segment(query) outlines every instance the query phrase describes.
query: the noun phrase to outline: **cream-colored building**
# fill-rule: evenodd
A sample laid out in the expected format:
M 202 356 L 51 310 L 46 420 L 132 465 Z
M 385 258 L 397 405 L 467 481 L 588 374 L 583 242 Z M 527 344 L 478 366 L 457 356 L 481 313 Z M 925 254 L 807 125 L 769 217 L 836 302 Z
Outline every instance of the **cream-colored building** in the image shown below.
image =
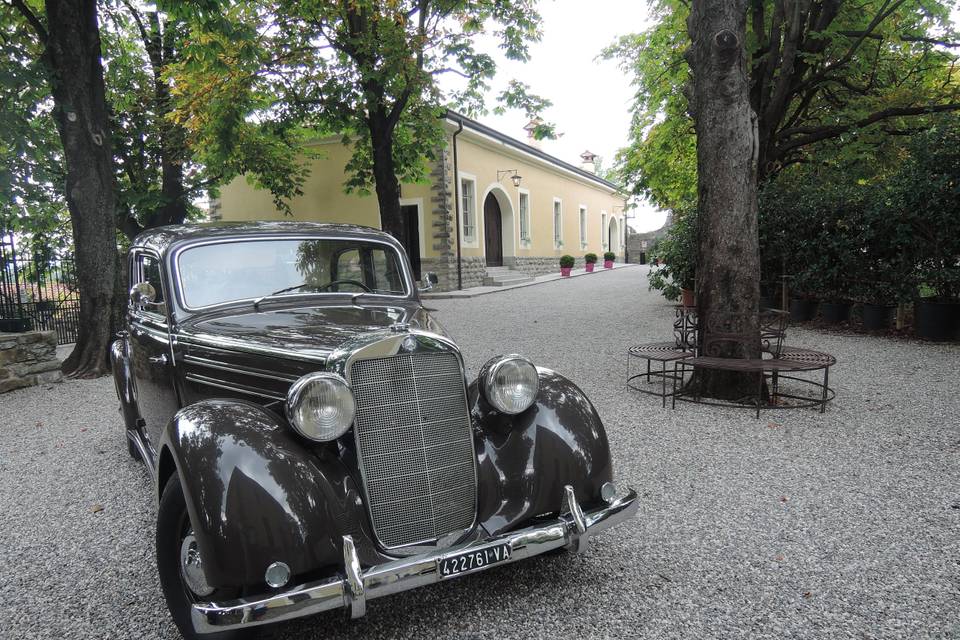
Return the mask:
M 592 156 L 586 151 L 579 167 L 542 152 L 531 138 L 527 144 L 451 111 L 446 117 L 447 141 L 425 183 L 401 185 L 401 206 L 413 230 L 407 246 L 417 246 L 410 257 L 416 272 L 436 271 L 443 291 L 514 279 L 509 277 L 559 271 L 559 256 L 571 254 L 582 264 L 584 254 L 612 251 L 622 259 L 626 194 L 619 187 L 593 174 Z M 375 196 L 350 195 L 343 192 L 344 168 L 351 152 L 338 138 L 316 142 L 323 157 L 314 160 L 302 194 L 290 203 L 292 219 L 351 223 L 380 227 L 379 210 Z M 255 189 L 244 179 L 239 177 L 223 188 L 214 209 L 222 220 L 268 220 L 291 219 L 275 208 L 269 191 Z

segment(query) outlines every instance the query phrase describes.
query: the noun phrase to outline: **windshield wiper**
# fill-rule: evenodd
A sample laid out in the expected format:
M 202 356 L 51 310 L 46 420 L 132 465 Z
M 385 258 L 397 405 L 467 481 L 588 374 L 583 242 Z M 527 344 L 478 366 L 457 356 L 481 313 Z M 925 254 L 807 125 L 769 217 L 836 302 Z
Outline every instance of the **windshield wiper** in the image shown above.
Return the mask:
M 266 299 L 285 293 L 301 289 L 308 286 L 314 286 L 307 282 L 296 285 L 283 288 L 260 297 L 254 300 L 253 307 L 258 310 L 260 303 Z

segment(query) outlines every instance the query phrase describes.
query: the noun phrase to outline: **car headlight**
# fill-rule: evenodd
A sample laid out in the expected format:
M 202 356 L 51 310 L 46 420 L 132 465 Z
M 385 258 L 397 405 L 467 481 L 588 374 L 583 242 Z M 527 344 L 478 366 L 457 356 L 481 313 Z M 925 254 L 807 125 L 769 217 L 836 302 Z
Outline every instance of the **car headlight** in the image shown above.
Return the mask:
M 341 376 L 331 373 L 317 372 L 304 375 L 293 383 L 288 393 L 285 408 L 287 419 L 297 432 L 308 439 L 324 442 L 333 440 L 344 434 L 350 427 L 355 417 L 356 407 L 354 396 L 348 384 Z
M 494 358 L 484 366 L 482 376 L 482 390 L 487 401 L 497 410 L 509 414 L 518 414 L 530 407 L 536 397 L 539 387 L 539 380 L 536 368 L 529 360 L 518 355 L 507 355 Z

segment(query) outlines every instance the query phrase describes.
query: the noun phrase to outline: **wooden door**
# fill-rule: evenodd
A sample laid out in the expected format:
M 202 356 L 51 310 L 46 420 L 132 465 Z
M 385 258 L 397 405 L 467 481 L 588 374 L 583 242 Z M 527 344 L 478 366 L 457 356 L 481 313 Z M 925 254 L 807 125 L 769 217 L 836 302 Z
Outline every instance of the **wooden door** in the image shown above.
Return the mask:
M 485 253 L 487 266 L 503 266 L 502 230 L 502 218 L 498 202 L 493 194 L 488 194 L 484 204 Z
M 408 251 L 408 257 L 414 276 L 418 282 L 421 278 L 421 250 L 419 240 L 419 210 L 417 205 L 401 205 L 401 215 L 406 219 L 407 233 L 406 242 L 403 243 Z

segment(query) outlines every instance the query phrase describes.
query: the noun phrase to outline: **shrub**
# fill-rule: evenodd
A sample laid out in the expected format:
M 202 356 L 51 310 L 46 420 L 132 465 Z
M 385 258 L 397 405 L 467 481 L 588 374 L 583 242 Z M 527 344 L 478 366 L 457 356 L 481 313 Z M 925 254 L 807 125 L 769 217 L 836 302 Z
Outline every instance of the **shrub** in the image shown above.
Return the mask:
M 560 259 L 560 268 L 572 268 L 575 263 L 575 258 L 570 255 L 563 255 Z
M 604 260 L 607 261 L 611 261 L 615 260 L 616 256 L 615 252 L 610 251 L 608 251 L 604 253 Z
M 680 297 L 681 288 L 694 289 L 696 258 L 696 212 L 693 208 L 675 212 L 674 221 L 667 233 L 658 243 L 656 251 L 651 257 L 660 259 L 665 265 L 658 269 L 651 269 L 648 275 L 649 290 L 660 290 L 666 299 L 674 301 Z
M 586 263 L 595 263 L 599 260 L 597 254 L 593 253 L 588 253 L 584 255 L 584 259 Z
M 919 284 L 926 285 L 941 301 L 960 301 L 960 191 L 960 121 L 955 119 L 914 137 L 909 146 L 911 156 L 888 183 L 893 186 L 887 195 L 903 226 L 912 232 L 907 252 L 915 271 Z

